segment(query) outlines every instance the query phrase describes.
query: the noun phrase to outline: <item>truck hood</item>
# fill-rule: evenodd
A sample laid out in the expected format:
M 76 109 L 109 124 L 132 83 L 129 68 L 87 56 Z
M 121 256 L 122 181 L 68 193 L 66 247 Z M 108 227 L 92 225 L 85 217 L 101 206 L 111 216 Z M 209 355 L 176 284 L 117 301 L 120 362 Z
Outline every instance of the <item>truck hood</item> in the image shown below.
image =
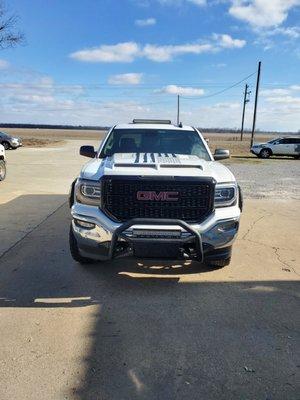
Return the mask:
M 167 153 L 117 153 L 112 156 L 104 159 L 95 158 L 87 163 L 83 168 L 80 175 L 80 178 L 94 180 L 98 181 L 103 175 L 118 175 L 161 176 L 175 176 L 198 177 L 213 177 L 217 183 L 226 182 L 235 182 L 235 178 L 229 169 L 219 162 L 213 161 L 206 161 L 194 155 L 175 154 Z

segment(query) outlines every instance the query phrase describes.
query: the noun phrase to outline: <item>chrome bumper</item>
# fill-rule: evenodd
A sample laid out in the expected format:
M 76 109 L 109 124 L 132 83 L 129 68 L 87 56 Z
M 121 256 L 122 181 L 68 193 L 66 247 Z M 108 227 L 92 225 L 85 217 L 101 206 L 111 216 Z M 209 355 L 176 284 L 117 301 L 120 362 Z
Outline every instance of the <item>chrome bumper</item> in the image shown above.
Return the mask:
M 132 220 L 122 224 L 113 222 L 97 207 L 84 205 L 76 203 L 72 206 L 71 213 L 73 218 L 72 225 L 74 234 L 81 254 L 85 257 L 102 260 L 110 259 L 122 255 L 129 255 L 124 251 L 119 252 L 117 248 L 117 243 L 133 242 L 137 240 L 145 242 L 166 243 L 194 243 L 195 249 L 196 259 L 202 261 L 205 256 L 205 252 L 215 249 L 221 249 L 232 245 L 236 237 L 238 231 L 240 214 L 240 208 L 236 205 L 231 207 L 217 208 L 205 221 L 200 224 L 189 224 L 180 220 Z M 135 237 L 134 232 L 136 229 L 141 230 L 148 230 L 161 232 L 173 230 L 175 229 L 180 231 L 180 236 L 175 239 L 171 238 L 143 238 Z M 80 221 L 94 224 L 92 228 L 87 228 L 80 226 Z

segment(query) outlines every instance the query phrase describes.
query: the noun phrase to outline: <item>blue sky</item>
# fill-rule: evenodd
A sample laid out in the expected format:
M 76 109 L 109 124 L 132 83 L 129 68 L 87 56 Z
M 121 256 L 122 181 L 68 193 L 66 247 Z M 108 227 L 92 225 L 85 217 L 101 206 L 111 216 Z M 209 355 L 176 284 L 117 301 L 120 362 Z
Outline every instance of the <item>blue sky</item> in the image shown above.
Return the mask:
M 176 95 L 181 94 L 181 118 L 185 123 L 205 127 L 239 127 L 244 83 L 248 83 L 252 92 L 246 115 L 246 126 L 250 128 L 255 86 L 255 75 L 219 95 L 214 94 L 255 72 L 258 60 L 262 60 L 262 75 L 257 126 L 262 129 L 291 130 L 300 130 L 300 0 L 100 0 L 52 0 L 48 2 L 41 0 L 9 0 L 8 8 L 19 15 L 19 26 L 27 38 L 24 46 L 0 51 L 0 100 L 1 122 L 59 123 L 108 125 L 122 121 L 126 122 L 135 117 L 166 117 L 175 120 L 176 112 Z

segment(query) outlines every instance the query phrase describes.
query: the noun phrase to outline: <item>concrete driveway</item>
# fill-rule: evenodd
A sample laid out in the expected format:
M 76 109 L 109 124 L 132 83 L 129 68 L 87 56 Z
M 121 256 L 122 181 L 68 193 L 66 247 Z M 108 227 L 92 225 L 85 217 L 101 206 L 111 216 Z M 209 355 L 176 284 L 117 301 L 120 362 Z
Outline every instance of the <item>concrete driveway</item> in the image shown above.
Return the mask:
M 69 212 L 66 202 L 66 193 L 73 177 L 77 174 L 84 159 L 76 155 L 80 142 L 71 141 L 61 149 L 21 149 L 17 152 L 9 152 L 8 179 L 0 185 L 0 243 L 2 255 L 0 259 L 0 400 L 46 400 L 79 399 L 83 400 L 158 399 L 261 399 L 266 400 L 299 399 L 299 376 L 300 362 L 299 339 L 300 322 L 299 311 L 299 236 L 300 232 L 299 205 L 298 201 L 247 200 L 239 237 L 235 246 L 232 265 L 218 270 L 210 270 L 196 263 L 175 263 L 123 260 L 94 265 L 87 268 L 77 265 L 69 256 L 68 245 Z

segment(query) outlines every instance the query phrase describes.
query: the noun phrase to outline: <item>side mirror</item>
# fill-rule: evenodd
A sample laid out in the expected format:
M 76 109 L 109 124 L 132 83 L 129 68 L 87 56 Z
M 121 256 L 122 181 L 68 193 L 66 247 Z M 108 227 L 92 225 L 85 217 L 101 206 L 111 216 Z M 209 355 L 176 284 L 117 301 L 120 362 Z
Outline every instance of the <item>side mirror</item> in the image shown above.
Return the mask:
M 80 155 L 91 158 L 94 158 L 96 154 L 96 150 L 95 152 L 94 146 L 81 146 L 80 149 Z
M 214 160 L 221 160 L 225 159 L 230 158 L 230 154 L 229 150 L 223 149 L 216 149 L 214 154 L 213 157 L 214 155 Z
M 210 139 L 209 141 L 209 138 L 205 138 L 206 143 L 209 143 Z

